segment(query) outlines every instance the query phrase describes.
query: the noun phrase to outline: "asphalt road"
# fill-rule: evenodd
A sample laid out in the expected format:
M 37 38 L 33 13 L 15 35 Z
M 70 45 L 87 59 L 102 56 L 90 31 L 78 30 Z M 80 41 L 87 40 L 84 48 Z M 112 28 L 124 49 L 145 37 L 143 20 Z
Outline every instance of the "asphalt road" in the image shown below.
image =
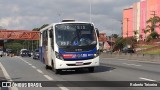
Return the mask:
M 0 58 L 0 63 L 1 63 L 8 74 L 8 79 L 10 79 L 13 81 L 66 81 L 68 82 L 64 82 L 68 84 L 65 85 L 70 85 L 75 87 L 68 87 L 62 84 L 64 84 L 64 83 L 60 83 L 56 84 L 56 87 L 52 87 L 34 88 L 10 88 L 13 90 L 160 90 L 160 87 L 98 87 L 97 88 L 98 84 L 108 83 L 106 82 L 97 82 L 100 81 L 114 81 L 109 83 L 117 84 L 125 83 L 125 81 L 130 81 L 128 82 L 137 81 L 142 81 L 146 82 L 148 81 L 152 81 L 156 83 L 160 80 L 160 63 L 153 63 L 145 62 L 131 61 L 125 60 L 123 59 L 119 60 L 111 58 L 101 58 L 100 61 L 100 66 L 95 68 L 95 72 L 93 73 L 89 73 L 87 69 L 71 70 L 65 70 L 61 73 L 63 74 L 59 74 L 55 75 L 53 71 L 49 69 L 47 70 L 45 69 L 45 65 L 38 60 L 33 60 L 32 58 L 26 57 L 4 57 Z M 93 86 L 92 83 L 86 81 L 94 81 Z M 85 81 L 80 83 L 78 81 Z M 71 81 L 75 81 L 76 82 L 71 82 Z M 116 82 L 121 81 L 120 83 Z M 84 86 L 86 87 L 81 87 Z

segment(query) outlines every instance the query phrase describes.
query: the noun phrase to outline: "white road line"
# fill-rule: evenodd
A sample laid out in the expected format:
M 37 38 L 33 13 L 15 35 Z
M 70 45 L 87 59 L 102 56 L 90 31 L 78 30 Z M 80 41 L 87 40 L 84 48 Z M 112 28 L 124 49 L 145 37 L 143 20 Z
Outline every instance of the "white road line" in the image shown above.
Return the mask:
M 28 62 L 23 59 L 19 57 L 16 58 L 18 58 L 25 62 L 25 63 L 29 64 L 29 62 Z
M 23 62 L 24 60 L 22 58 L 18 57 L 16 57 L 22 60 Z
M 150 81 L 157 81 L 155 80 L 146 78 L 140 77 L 138 78 L 143 80 Z
M 32 68 L 36 69 L 35 65 L 34 67 L 33 65 Z
M 25 62 L 25 63 L 30 64 L 29 62 Z
M 133 64 L 123 63 L 124 64 L 130 66 L 143 66 L 141 65 Z
M 39 73 L 44 74 L 40 69 L 37 69 L 37 70 Z
M 0 63 L 0 66 L 6 79 L 9 81 L 13 81 L 10 77 L 3 65 Z M 9 87 L 9 90 L 18 90 L 18 88 L 16 87 Z
M 51 76 L 45 75 L 43 76 L 49 80 L 53 80 L 53 78 L 49 77 Z
M 57 84 L 58 87 L 62 90 L 69 90 L 69 89 L 65 87 L 61 84 Z
M 28 63 L 28 65 L 32 66 L 32 64 Z

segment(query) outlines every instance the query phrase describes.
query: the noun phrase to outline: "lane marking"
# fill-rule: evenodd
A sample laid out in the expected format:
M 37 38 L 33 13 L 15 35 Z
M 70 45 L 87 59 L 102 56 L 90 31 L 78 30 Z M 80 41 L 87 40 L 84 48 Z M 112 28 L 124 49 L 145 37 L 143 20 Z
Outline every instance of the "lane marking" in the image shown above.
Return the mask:
M 143 80 L 150 81 L 157 81 L 155 80 L 146 78 L 140 77 L 138 78 Z
M 33 65 L 32 68 L 36 69 L 35 65 L 34 67 Z
M 65 87 L 61 84 L 57 84 L 58 87 L 62 90 L 69 90 L 69 89 Z
M 4 67 L 1 63 L 0 61 L 0 66 L 4 75 L 4 76 L 7 80 L 8 81 L 13 81 L 9 75 Z M 16 87 L 9 87 L 9 90 L 18 90 L 18 88 Z
M 143 66 L 141 65 L 133 64 L 123 63 L 124 64 L 130 66 Z
M 29 64 L 29 62 L 28 62 L 23 59 L 19 57 L 16 58 L 18 58 L 25 62 L 25 63 Z
M 32 64 L 28 63 L 28 65 L 32 66 Z
M 44 74 L 40 69 L 37 69 L 37 70 L 39 73 Z
M 51 76 L 45 75 L 43 76 L 49 80 L 53 80 L 53 78 L 49 77 Z
M 28 64 L 30 63 L 26 61 L 23 62 L 26 62 Z
M 0 66 L 6 79 L 9 79 L 7 80 L 12 81 L 9 75 L 2 64 L 0 62 Z

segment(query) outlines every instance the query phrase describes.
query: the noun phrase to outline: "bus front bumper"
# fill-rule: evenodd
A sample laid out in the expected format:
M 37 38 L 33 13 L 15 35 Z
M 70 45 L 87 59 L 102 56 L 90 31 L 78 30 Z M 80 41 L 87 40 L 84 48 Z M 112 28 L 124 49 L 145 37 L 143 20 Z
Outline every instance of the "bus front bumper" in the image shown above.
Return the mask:
M 92 67 L 99 66 L 99 56 L 93 59 L 86 60 L 74 61 L 65 61 L 58 59 L 56 59 L 56 65 L 55 69 L 68 69 L 79 68 Z

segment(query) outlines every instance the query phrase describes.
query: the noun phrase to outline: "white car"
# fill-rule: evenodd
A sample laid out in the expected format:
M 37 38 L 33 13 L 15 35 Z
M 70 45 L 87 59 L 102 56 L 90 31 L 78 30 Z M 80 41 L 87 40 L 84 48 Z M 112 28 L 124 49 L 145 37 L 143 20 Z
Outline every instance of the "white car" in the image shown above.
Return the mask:
M 21 49 L 20 51 L 20 55 L 22 55 L 22 52 L 28 49 Z
M 3 54 L 3 49 L 0 49 L 0 55 L 2 58 Z

